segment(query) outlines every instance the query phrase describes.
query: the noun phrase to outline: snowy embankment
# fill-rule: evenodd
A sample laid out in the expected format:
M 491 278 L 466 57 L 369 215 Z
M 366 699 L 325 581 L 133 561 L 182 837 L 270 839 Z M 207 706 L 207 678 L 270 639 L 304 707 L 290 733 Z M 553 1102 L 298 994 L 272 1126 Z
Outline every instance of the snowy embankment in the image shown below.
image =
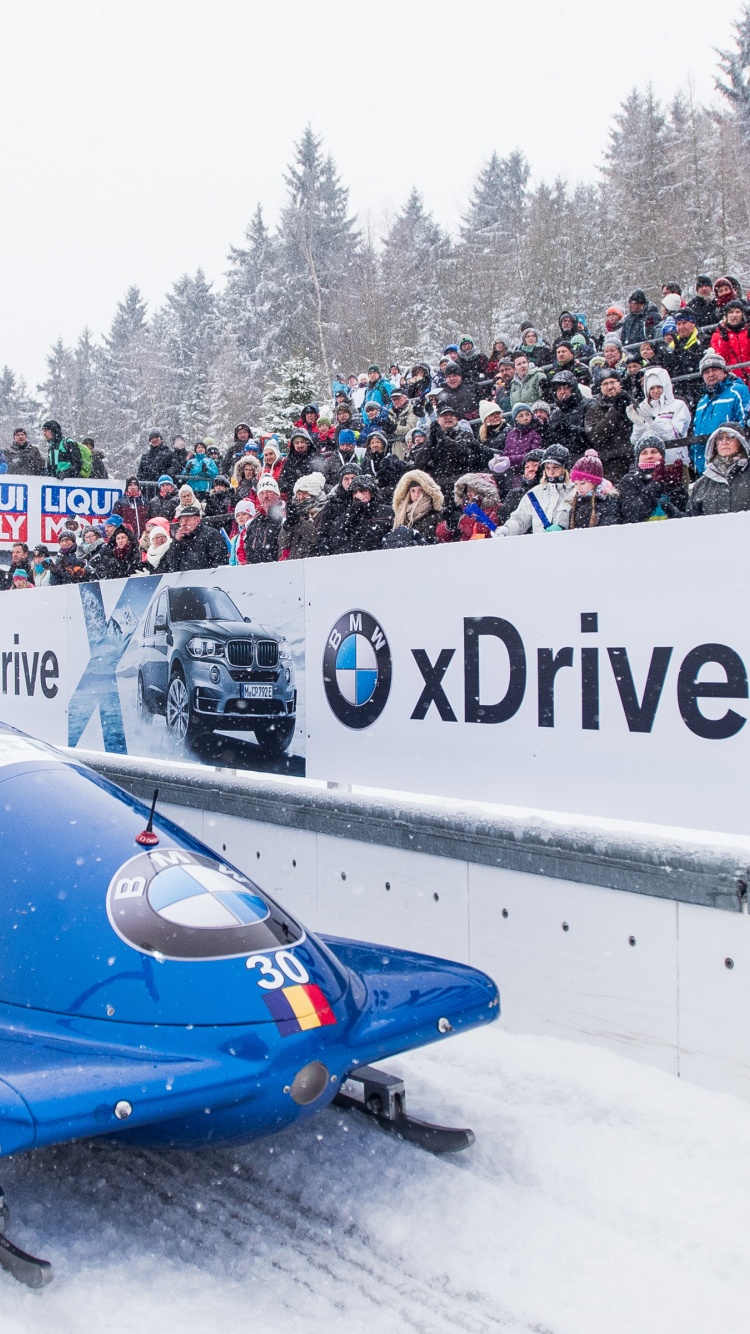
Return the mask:
M 275 1328 L 298 1334 L 340 1327 L 358 1334 L 528 1332 L 539 1334 L 728 1334 L 747 1328 L 750 1288 L 746 1254 L 750 1223 L 750 1107 L 730 1096 L 708 1092 L 597 1049 L 545 1038 L 511 1036 L 495 1028 L 388 1063 L 406 1077 L 411 1112 L 475 1128 L 477 1145 L 458 1158 L 442 1161 L 386 1136 L 357 1116 L 330 1110 L 298 1129 L 235 1151 L 158 1155 L 113 1146 L 84 1144 L 18 1158 L 2 1165 L 16 1240 L 53 1261 L 57 1279 L 42 1295 L 30 1293 L 0 1273 L 2 1334 L 181 1334 L 186 1328 L 236 1334 Z

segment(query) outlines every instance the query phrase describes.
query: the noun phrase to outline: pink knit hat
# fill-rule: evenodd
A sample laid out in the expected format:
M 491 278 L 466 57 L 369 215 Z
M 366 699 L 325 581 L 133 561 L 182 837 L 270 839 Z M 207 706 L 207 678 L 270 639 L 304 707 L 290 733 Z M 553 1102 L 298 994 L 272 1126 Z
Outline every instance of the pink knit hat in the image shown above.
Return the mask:
M 599 486 L 603 479 L 603 467 L 597 452 L 591 448 L 575 464 L 570 475 L 572 481 L 587 481 Z

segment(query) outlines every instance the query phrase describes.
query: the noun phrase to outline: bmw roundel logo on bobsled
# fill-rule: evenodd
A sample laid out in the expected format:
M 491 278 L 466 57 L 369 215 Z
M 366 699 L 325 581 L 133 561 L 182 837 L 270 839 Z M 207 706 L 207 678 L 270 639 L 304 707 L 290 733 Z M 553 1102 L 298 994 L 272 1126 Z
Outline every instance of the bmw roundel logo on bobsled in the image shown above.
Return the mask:
M 200 960 L 237 957 L 255 951 L 279 948 L 304 941 L 304 932 L 293 919 L 275 904 L 273 909 L 247 878 L 223 863 L 180 849 L 151 849 L 132 858 L 117 870 L 108 888 L 107 907 L 110 922 L 122 939 L 139 951 L 165 959 Z
M 379 622 L 365 610 L 351 610 L 340 616 L 327 637 L 323 661 L 323 679 L 327 700 L 334 714 L 345 726 L 355 729 L 367 728 L 383 713 L 390 692 L 392 672 L 392 658 L 387 638 Z
M 1 830 L 4 871 L 0 903 L 0 1157 L 101 1135 L 143 1146 L 188 1149 L 249 1142 L 320 1112 L 332 1103 L 364 1112 L 384 1129 L 436 1152 L 454 1152 L 472 1143 L 472 1132 L 419 1122 L 406 1113 L 403 1082 L 371 1064 L 494 1020 L 500 1011 L 497 989 L 491 978 L 469 966 L 408 951 L 310 933 L 239 869 L 158 812 L 156 793 L 151 808 L 67 755 L 0 724 Z M 51 1266 L 16 1247 L 5 1234 L 8 1212 L 0 1189 L 0 1265 L 29 1286 L 42 1287 L 51 1277 Z M 353 685 L 354 708 L 362 708 L 383 688 L 379 679 Z M 363 616 L 342 629 L 371 641 L 376 622 Z M 340 672 L 375 670 L 344 664 Z M 39 838 L 39 812 L 44 811 L 44 838 Z

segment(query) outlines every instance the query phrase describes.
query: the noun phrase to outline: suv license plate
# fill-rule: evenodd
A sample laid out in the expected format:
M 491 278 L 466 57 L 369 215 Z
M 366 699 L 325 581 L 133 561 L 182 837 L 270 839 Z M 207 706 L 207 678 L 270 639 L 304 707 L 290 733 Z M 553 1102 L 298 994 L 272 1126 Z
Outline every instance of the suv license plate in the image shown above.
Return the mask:
M 240 697 L 246 699 L 271 699 L 273 696 L 273 688 L 271 684 L 246 684 L 242 683 L 240 687 Z

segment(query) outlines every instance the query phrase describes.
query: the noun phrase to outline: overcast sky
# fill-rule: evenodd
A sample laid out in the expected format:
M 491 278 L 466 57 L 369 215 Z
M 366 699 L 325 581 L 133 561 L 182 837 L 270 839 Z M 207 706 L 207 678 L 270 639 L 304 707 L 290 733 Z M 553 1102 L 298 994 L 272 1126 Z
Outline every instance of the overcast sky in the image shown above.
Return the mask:
M 87 323 L 97 336 L 108 327 L 117 301 L 131 282 L 139 285 L 153 310 L 177 276 L 200 266 L 220 285 L 230 243 L 239 244 L 258 200 L 273 222 L 283 199 L 282 171 L 307 120 L 333 154 L 355 209 L 377 225 L 417 186 L 441 222 L 454 226 L 477 172 L 493 150 L 523 149 L 536 177 L 592 178 L 606 143 L 610 118 L 634 84 L 651 83 L 667 99 L 691 77 L 699 99 L 713 97 L 714 47 L 727 46 L 740 5 L 726 0 L 633 0 L 624 6 L 588 0 L 512 4 L 507 0 L 378 0 L 120 0 L 25 0 L 3 6 L 0 21 L 3 202 L 0 215 L 0 358 L 35 384 L 44 374 L 44 353 L 58 335 L 71 343 Z

